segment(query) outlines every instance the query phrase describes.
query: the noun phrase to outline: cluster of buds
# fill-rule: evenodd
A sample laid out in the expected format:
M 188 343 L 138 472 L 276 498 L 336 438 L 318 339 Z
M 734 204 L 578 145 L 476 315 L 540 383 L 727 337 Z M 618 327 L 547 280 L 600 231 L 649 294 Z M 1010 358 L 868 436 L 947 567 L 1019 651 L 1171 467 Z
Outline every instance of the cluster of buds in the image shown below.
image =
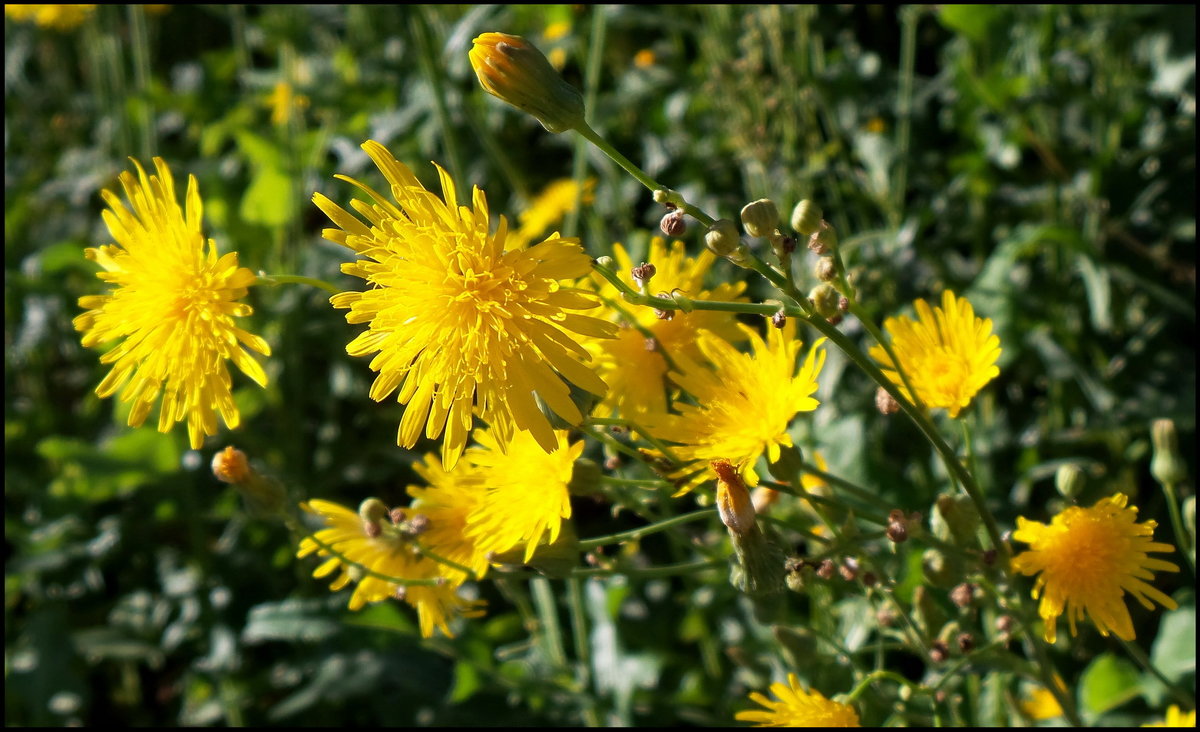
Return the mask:
M 769 199 L 760 199 L 743 206 L 740 215 L 744 230 L 751 237 L 764 238 L 769 241 L 773 251 L 784 268 L 790 267 L 790 257 L 795 248 L 795 240 L 785 235 L 779 229 L 780 220 L 776 204 Z
M 631 268 L 631 274 L 635 284 L 641 292 L 645 292 L 650 281 L 656 273 L 656 267 L 651 263 L 643 262 L 639 265 Z
M 705 244 L 708 249 L 718 256 L 726 258 L 735 265 L 745 267 L 749 266 L 750 260 L 749 250 L 742 240 L 735 224 L 727 219 L 719 219 L 710 226 L 705 235 Z

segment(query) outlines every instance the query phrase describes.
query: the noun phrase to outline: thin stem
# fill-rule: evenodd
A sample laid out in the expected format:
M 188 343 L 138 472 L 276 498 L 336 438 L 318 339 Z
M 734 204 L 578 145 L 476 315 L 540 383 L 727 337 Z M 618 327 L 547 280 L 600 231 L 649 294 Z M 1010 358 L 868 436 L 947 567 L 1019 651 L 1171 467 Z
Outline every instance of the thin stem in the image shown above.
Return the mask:
M 148 91 L 148 80 L 150 75 L 149 44 L 145 19 L 145 6 L 128 5 L 128 12 L 133 60 L 135 91 L 137 102 L 136 110 L 140 153 L 146 160 L 153 156 L 154 150 L 153 120 L 154 116 Z
M 676 456 L 670 447 L 649 433 L 636 422 L 627 419 L 601 418 L 590 417 L 587 423 L 600 426 L 620 426 L 627 427 L 631 433 L 635 433 L 642 439 L 658 450 L 667 458 L 677 465 L 683 464 L 683 460 Z
M 852 301 L 848 312 L 855 316 L 875 341 L 883 348 L 895 370 L 899 375 L 903 384 L 915 405 L 920 408 L 922 412 L 928 412 L 912 384 L 907 373 L 897 356 L 889 339 L 885 338 L 883 334 L 875 324 L 872 319 L 863 312 L 860 306 Z
M 478 580 L 478 577 L 472 569 L 448 559 L 434 552 L 424 545 L 420 543 L 415 538 L 410 540 L 422 556 L 426 556 L 438 563 L 464 573 L 472 581 Z
M 330 555 L 338 559 L 348 567 L 355 567 L 365 575 L 403 586 L 442 586 L 448 583 L 445 578 L 419 579 L 409 579 L 395 577 L 378 572 L 365 565 L 350 559 L 330 545 L 316 538 L 314 534 L 308 534 L 304 537 L 310 540 Z
M 893 185 L 890 217 L 893 228 L 899 226 L 905 202 L 907 170 L 909 159 L 909 153 L 915 61 L 916 32 L 919 9 L 913 6 L 906 6 L 900 11 L 901 35 L 901 50 L 900 76 L 897 100 L 896 159 L 897 163 Z
M 343 291 L 333 285 L 323 280 L 299 275 L 284 275 L 282 274 L 270 275 L 259 271 L 258 278 L 258 284 L 270 286 L 277 286 L 283 284 L 305 284 L 325 290 L 335 295 L 339 294 Z
M 588 627 L 583 598 L 582 581 L 575 577 L 568 577 L 566 581 L 568 593 L 567 597 L 576 662 L 577 681 L 581 689 L 588 693 L 584 694 L 582 715 L 586 726 L 597 727 L 601 725 L 601 721 L 597 713 L 594 697 L 591 693 L 591 660 Z
M 544 577 L 534 577 L 530 583 L 534 605 L 542 632 L 546 642 L 547 652 L 553 664 L 560 667 L 567 665 L 561 629 L 554 596 L 551 590 L 549 580 Z
M 1141 648 L 1135 644 L 1118 637 L 1117 639 L 1136 663 L 1162 683 L 1174 698 L 1182 704 L 1184 709 L 1195 709 L 1194 697 L 1170 681 L 1152 662 Z
M 588 577 L 617 575 L 642 579 L 677 576 L 727 566 L 727 559 L 706 559 L 648 568 L 579 568 L 571 571 L 571 577 Z
M 1171 483 L 1163 483 L 1162 485 L 1174 534 L 1179 551 L 1183 556 L 1194 578 L 1195 574 L 1194 560 L 1188 549 L 1189 539 L 1184 526 L 1179 508 L 1179 503 L 1175 485 Z
M 684 524 L 704 518 L 709 518 L 716 514 L 716 509 L 706 509 L 673 517 L 660 522 L 630 530 L 585 540 L 579 542 L 579 551 L 587 551 L 602 546 L 637 540 L 645 536 L 664 531 L 678 525 Z
M 780 311 L 781 307 L 777 304 L 706 300 L 679 300 L 639 293 L 623 282 L 609 267 L 593 261 L 593 269 L 620 290 L 625 301 L 638 305 L 647 306 L 662 310 L 677 310 L 687 312 L 695 310 L 727 312 L 770 316 Z M 798 307 L 785 304 L 782 309 L 789 316 L 801 316 L 805 312 Z
M 669 481 L 657 479 L 632 479 L 601 475 L 600 479 L 602 483 L 613 485 L 637 487 L 658 489 L 663 488 L 671 488 L 675 487 Z

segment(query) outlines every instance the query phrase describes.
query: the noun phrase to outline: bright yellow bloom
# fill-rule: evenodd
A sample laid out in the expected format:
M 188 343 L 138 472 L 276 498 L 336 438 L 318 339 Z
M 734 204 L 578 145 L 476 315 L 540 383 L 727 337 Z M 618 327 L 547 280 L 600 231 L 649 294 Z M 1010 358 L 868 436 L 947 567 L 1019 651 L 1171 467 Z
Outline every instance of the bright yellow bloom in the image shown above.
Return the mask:
M 1026 698 L 1020 702 L 1021 711 L 1028 717 L 1035 721 L 1042 721 L 1056 718 L 1063 715 L 1063 710 L 1052 692 L 1048 688 L 1041 687 L 1031 690 Z
M 272 91 L 266 98 L 265 103 L 271 110 L 271 123 L 280 126 L 287 125 L 295 113 L 309 106 L 310 102 L 306 95 L 295 93 L 292 85 L 285 81 L 281 80 L 275 84 Z
M 349 609 L 357 610 L 368 604 L 391 598 L 402 599 L 417 610 L 422 637 L 431 637 L 435 627 L 452 637 L 447 620 L 453 616 L 476 617 L 482 613 L 477 604 L 458 597 L 453 582 L 403 585 L 386 578 L 413 580 L 432 580 L 449 575 L 453 570 L 420 554 L 408 537 L 386 522 L 375 523 L 373 532 L 367 530 L 368 523 L 357 513 L 336 503 L 315 499 L 301 505 L 304 510 L 322 517 L 328 527 L 301 541 L 297 556 L 302 558 L 311 554 L 329 558 L 312 573 L 319 578 L 341 570 L 329 588 L 335 592 L 355 580 L 357 585 L 349 601 Z
M 818 388 L 817 378 L 826 358 L 821 339 L 813 346 L 797 372 L 797 357 L 802 345 L 795 337 L 794 320 L 788 320 L 783 329 L 770 328 L 767 342 L 749 327 L 741 326 L 752 343 L 753 354 L 739 353 L 732 345 L 707 330 L 699 336 L 699 349 L 713 367 L 682 355 L 674 357 L 679 371 L 671 373 L 672 380 L 694 398 L 696 404 L 677 402 L 678 414 L 648 414 L 641 423 L 656 438 L 679 443 L 671 451 L 683 461 L 728 459 L 743 473 L 749 486 L 759 483 L 754 464 L 765 453 L 771 463 L 779 459 L 780 448 L 794 444 L 786 429 L 798 412 L 814 410 L 820 403 L 812 396 Z M 682 468 L 674 477 L 687 480 L 676 495 L 688 492 L 706 479 L 708 472 L 694 465 Z
M 470 63 L 485 91 L 537 118 L 548 131 L 556 133 L 579 128 L 585 124 L 583 98 L 579 91 L 564 80 L 543 53 L 522 37 L 490 31 L 475 38 L 469 56 Z
M 434 440 L 445 431 L 441 460 L 451 470 L 463 451 L 476 413 L 507 443 L 517 430 L 528 430 L 546 452 L 556 448 L 554 432 L 535 400 L 535 392 L 554 412 L 572 424 L 583 420 L 564 379 L 600 396 L 607 390 L 602 380 L 581 362 L 589 357 L 575 336 L 610 337 L 617 328 L 601 320 L 571 312 L 596 307 L 595 295 L 560 283 L 590 272 L 590 258 L 575 239 L 550 238 L 528 249 L 506 249 L 508 224 L 502 215 L 497 232 L 489 234 L 489 213 L 483 191 L 473 188 L 473 209 L 457 204 L 452 178 L 438 166 L 444 201 L 424 188 L 409 169 L 375 141 L 362 145 L 384 174 L 397 204 L 367 186 L 344 177 L 367 193 L 374 202 L 354 201 L 353 208 L 370 222 L 369 226 L 318 192 L 313 201 L 341 228 L 324 230 L 324 236 L 357 252 L 363 259 L 342 265 L 342 271 L 367 281 L 367 290 L 341 293 L 330 299 L 335 308 L 348 308 L 347 322 L 370 324 L 346 349 L 353 356 L 375 355 L 369 366 L 379 373 L 369 394 L 377 402 L 396 392 L 399 403 L 408 405 L 398 429 L 397 444 L 411 448 L 422 435 Z
M 584 181 L 582 185 L 577 184 L 574 179 L 564 178 L 552 182 L 543 189 L 518 216 L 519 226 L 516 231 L 510 232 L 511 248 L 522 248 L 535 240 L 560 222 L 566 214 L 576 209 L 582 204 L 589 204 L 593 201 L 595 180 L 590 178 Z
M 468 517 L 481 506 L 486 496 L 486 487 L 483 472 L 466 460 L 461 460 L 452 471 L 446 471 L 436 456 L 431 454 L 426 456 L 424 463 L 415 463 L 412 468 L 428 483 L 428 487 L 409 486 L 407 492 L 414 500 L 410 512 L 426 516 L 430 526 L 420 537 L 421 544 L 441 557 L 471 570 L 477 579 L 483 578 L 489 567 L 486 551 L 467 535 Z M 468 579 L 468 575 L 444 565 L 442 574 L 458 584 Z
M 788 673 L 788 685 L 776 682 L 770 686 L 770 691 L 780 701 L 773 701 L 761 693 L 753 692 L 749 695 L 750 700 L 764 707 L 768 710 L 751 710 L 739 712 L 734 716 L 738 721 L 755 722 L 758 727 L 861 727 L 859 719 L 853 707 L 830 700 L 815 690 L 807 691 L 801 686 L 795 673 Z
M 548 454 L 527 432 L 518 432 L 507 445 L 500 444 L 494 430 L 477 430 L 473 436 L 478 446 L 468 449 L 465 460 L 480 471 L 486 494 L 468 516 L 468 536 L 478 543 L 480 551 L 501 553 L 525 544 L 524 561 L 529 562 L 544 535 L 548 534 L 548 544 L 558 539 L 563 520 L 571 517 L 568 487 L 576 459 L 582 454 L 583 441 L 569 444 L 566 431 L 554 432 L 556 448 Z
M 977 318 L 969 302 L 948 290 L 943 292 L 941 308 L 931 308 L 925 300 L 917 300 L 914 304 L 918 318 L 915 322 L 906 316 L 885 319 L 884 326 L 891 338 L 893 350 L 921 400 L 928 408 L 946 408 L 951 417 L 956 417 L 980 389 L 1000 373 L 996 364 L 1001 352 L 999 340 L 992 332 L 992 320 Z M 883 348 L 877 345 L 870 348 L 870 353 L 883 367 L 884 373 L 911 399 L 892 361 Z
M 1049 526 L 1019 516 L 1013 538 L 1032 546 L 1012 560 L 1013 569 L 1027 575 L 1038 575 L 1032 595 L 1036 600 L 1040 595 L 1039 614 L 1045 622 L 1045 637 L 1048 643 L 1055 642 L 1057 618 L 1066 611 L 1072 637 L 1076 634 L 1076 622 L 1086 613 L 1105 637 L 1111 632 L 1125 640 L 1134 640 L 1134 628 L 1123 597 L 1127 591 L 1148 609 L 1153 609 L 1152 599 L 1170 610 L 1178 607 L 1172 599 L 1143 580 L 1153 580 L 1152 570 L 1179 571 L 1173 563 L 1148 557 L 1147 553 L 1174 551 L 1171 545 L 1151 541 L 1156 521 L 1136 523 L 1137 507 L 1126 507 L 1128 498 L 1120 493 L 1100 500 L 1091 508 L 1069 507 L 1054 517 Z
M 670 320 L 659 319 L 651 308 L 623 306 L 620 310 L 608 304 L 601 313 L 606 319 L 637 327 L 625 327 L 612 339 L 590 339 L 584 343 L 592 355 L 597 372 L 610 388 L 608 394 L 596 411 L 597 416 L 613 417 L 619 415 L 632 419 L 645 412 L 663 413 L 667 411 L 667 385 L 668 357 L 680 356 L 697 361 L 704 359 L 697 340 L 701 332 L 709 331 L 727 342 L 735 343 L 747 339 L 732 313 L 698 310 L 688 313 L 676 311 Z M 675 240 L 669 248 L 661 237 L 653 237 L 645 260 L 655 265 L 656 271 L 648 286 L 653 293 L 678 291 L 696 300 L 744 301 L 745 282 L 723 283 L 710 290 L 704 289 L 704 280 L 716 258 L 707 248 L 696 258 L 687 257 L 683 243 Z M 616 271 L 628 281 L 635 263 L 620 243 L 613 246 Z M 603 277 L 592 275 L 600 296 L 611 303 L 623 303 L 620 292 Z M 648 343 L 645 331 L 651 335 L 653 341 Z
M 93 14 L 96 8 L 96 4 L 77 4 L 71 5 L 49 4 L 5 4 L 5 15 L 12 20 L 19 22 L 32 21 L 40 27 L 63 31 L 71 30 L 79 26 Z
M 555 41 L 565 37 L 571 32 L 571 23 L 564 21 L 557 21 L 546 26 L 543 32 L 543 38 L 547 41 Z
M 204 436 L 216 434 L 218 411 L 230 429 L 238 427 L 241 418 L 232 397 L 227 359 L 262 387 L 268 382 L 262 367 L 246 349 L 270 356 L 270 348 L 263 339 L 236 326 L 233 318 L 250 315 L 252 307 L 240 302 L 256 279 L 252 271 L 239 265 L 236 251 L 219 256 L 214 242 L 201 234 L 202 205 L 195 177 L 189 176 L 185 213 L 177 204 L 172 174 L 162 158 L 154 158 L 158 176 L 148 176 L 136 160 L 137 177 L 126 170 L 119 178 L 133 210 L 127 209 L 116 195 L 106 189 L 100 193 L 111 209 L 101 214 L 115 243 L 85 250 L 85 255 L 105 269 L 96 276 L 115 287 L 109 294 L 80 297 L 78 304 L 88 311 L 73 319 L 75 329 L 84 333 L 82 343 L 86 348 L 121 338 L 123 343 L 101 356 L 101 363 L 114 365 L 95 391 L 103 399 L 122 389 L 121 401 L 133 402 L 127 424 L 140 427 L 162 392 L 158 431 L 167 433 L 174 424 L 186 419 L 192 450 L 202 447 Z
M 1196 727 L 1196 714 L 1195 710 L 1184 712 L 1176 705 L 1171 705 L 1166 714 L 1165 719 L 1161 722 L 1149 723 L 1141 725 L 1143 727 L 1188 727 L 1192 728 Z

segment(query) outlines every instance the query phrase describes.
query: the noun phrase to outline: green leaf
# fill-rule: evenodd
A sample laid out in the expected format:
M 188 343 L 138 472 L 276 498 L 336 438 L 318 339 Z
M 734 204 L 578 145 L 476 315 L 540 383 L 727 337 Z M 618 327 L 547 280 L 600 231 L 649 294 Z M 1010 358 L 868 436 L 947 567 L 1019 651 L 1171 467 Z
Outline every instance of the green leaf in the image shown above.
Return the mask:
M 241 202 L 239 213 L 245 221 L 271 227 L 282 226 L 286 224 L 296 215 L 297 208 L 294 198 L 291 178 L 276 168 L 267 166 L 258 168 Z
M 1152 663 L 1169 679 L 1173 681 L 1195 671 L 1196 641 L 1196 607 L 1190 604 L 1164 614 L 1151 653 Z
M 981 5 L 941 5 L 937 16 L 942 25 L 963 35 L 974 41 L 981 41 L 986 38 L 989 28 L 998 18 L 1001 14 L 1001 9 L 993 6 Z
M 1101 714 L 1114 709 L 1140 694 L 1141 690 L 1138 671 L 1131 662 L 1107 653 L 1095 659 L 1083 673 L 1080 685 L 1080 702 L 1084 711 L 1090 714 Z

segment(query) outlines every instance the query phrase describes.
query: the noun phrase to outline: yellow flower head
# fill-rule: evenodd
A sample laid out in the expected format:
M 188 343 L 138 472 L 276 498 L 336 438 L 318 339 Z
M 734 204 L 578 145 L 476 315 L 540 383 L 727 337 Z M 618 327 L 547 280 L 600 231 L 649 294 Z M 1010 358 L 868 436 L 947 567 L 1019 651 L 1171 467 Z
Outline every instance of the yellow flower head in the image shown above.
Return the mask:
M 535 552 L 544 535 L 548 534 L 548 544 L 558 539 L 563 520 L 571 516 L 568 486 L 571 479 L 575 460 L 582 454 L 583 441 L 568 445 L 567 432 L 554 432 L 555 448 L 548 454 L 528 432 L 517 432 L 506 446 L 501 444 L 495 430 L 477 430 L 474 437 L 479 446 L 468 450 L 466 460 L 479 471 L 486 493 L 467 518 L 469 538 L 477 542 L 481 552 L 503 553 L 521 544 L 525 545 L 524 561 L 528 562 Z
M 861 727 L 859 719 L 853 707 L 830 700 L 815 690 L 807 691 L 801 686 L 795 673 L 788 673 L 788 685 L 776 682 L 771 685 L 770 690 L 779 701 L 773 701 L 761 693 L 753 692 L 749 695 L 750 700 L 766 708 L 766 710 L 751 710 L 739 712 L 734 716 L 738 721 L 755 722 L 758 727 Z
M 584 124 L 584 105 L 581 93 L 563 79 L 542 52 L 522 37 L 490 31 L 474 39 L 469 60 L 483 88 L 489 93 L 537 118 L 548 131 L 555 133 L 577 128 Z
M 576 209 L 582 204 L 591 203 L 594 197 L 593 192 L 596 179 L 586 179 L 581 186 L 573 179 L 565 178 L 551 182 L 531 201 L 529 205 L 519 216 L 519 229 L 510 233 L 510 238 L 513 242 L 511 248 L 522 248 L 560 222 L 566 214 Z
M 358 582 L 349 602 L 349 609 L 358 610 L 367 604 L 391 598 L 402 598 L 417 610 L 422 637 L 431 637 L 435 627 L 452 637 L 447 620 L 453 616 L 476 617 L 482 613 L 477 604 L 458 597 L 453 582 L 402 585 L 389 579 L 430 580 L 448 577 L 453 570 L 418 553 L 411 542 L 385 521 L 367 521 L 357 513 L 336 503 L 313 499 L 301 505 L 304 510 L 322 517 L 327 526 L 301 541 L 297 556 L 302 558 L 311 554 L 329 558 L 312 573 L 314 577 L 320 578 L 341 570 L 329 588 L 333 591 L 340 590 L 352 581 Z
M 1063 715 L 1063 710 L 1052 692 L 1043 686 L 1030 691 L 1020 705 L 1021 710 L 1026 716 L 1035 721 L 1042 721 L 1056 718 Z
M 732 313 L 698 310 L 688 313 L 676 311 L 670 320 L 658 319 L 651 308 L 641 307 L 616 308 L 606 305 L 601 314 L 609 320 L 635 326 L 623 328 L 614 339 L 589 339 L 585 344 L 592 355 L 597 372 L 611 388 L 596 413 L 610 418 L 619 414 L 634 419 L 641 413 L 665 413 L 667 409 L 667 385 L 668 357 L 680 356 L 698 361 L 704 359 L 697 342 L 700 332 L 710 331 L 724 341 L 736 343 L 747 338 Z M 657 268 L 649 286 L 652 293 L 679 291 L 696 300 L 744 301 L 745 282 L 723 283 L 710 290 L 704 289 L 704 280 L 716 257 L 706 249 L 696 258 L 687 257 L 682 241 L 674 241 L 669 248 L 661 237 L 653 237 L 645 259 Z M 616 271 L 626 278 L 635 264 L 621 243 L 613 246 Z M 619 290 L 602 277 L 593 274 L 593 280 L 601 297 L 610 302 L 623 303 Z M 653 339 L 647 343 L 646 331 Z
M 783 329 L 771 328 L 766 342 L 749 327 L 741 326 L 752 343 L 753 354 L 740 353 L 730 344 L 707 330 L 699 336 L 699 349 L 713 367 L 684 356 L 675 357 L 679 371 L 671 374 L 672 380 L 695 399 L 695 404 L 676 402 L 679 414 L 649 414 L 641 424 L 656 438 L 681 443 L 671 449 L 683 461 L 727 459 L 743 472 L 749 486 L 759 483 L 754 463 L 765 453 L 771 462 L 778 461 L 781 447 L 794 444 L 786 429 L 798 412 L 815 410 L 819 403 L 813 396 L 818 387 L 817 378 L 824 364 L 823 338 L 812 347 L 798 371 L 796 363 L 802 343 L 795 339 L 795 322 L 789 319 Z M 686 466 L 675 477 L 687 480 L 677 495 L 690 491 L 707 477 L 707 470 L 694 473 L 696 466 Z
M 892 345 L 900 365 L 917 391 L 917 397 L 929 408 L 946 408 L 951 417 L 956 417 L 978 391 L 1000 372 L 996 364 L 1001 352 L 999 340 L 992 332 L 992 320 L 977 318 L 969 302 L 948 290 L 943 292 L 941 308 L 932 308 L 922 299 L 914 303 L 918 318 L 915 322 L 906 316 L 886 319 L 884 325 L 892 340 Z M 870 355 L 882 364 L 884 373 L 911 398 L 891 359 L 880 345 L 870 348 Z
M 279 80 L 265 100 L 266 105 L 271 109 L 271 123 L 278 126 L 286 126 L 297 112 L 309 106 L 310 102 L 307 96 L 300 94 L 296 94 L 294 88 L 287 81 Z
M 471 570 L 477 579 L 482 578 L 489 568 L 486 551 L 467 535 L 468 518 L 483 502 L 487 491 L 482 472 L 466 460 L 461 460 L 452 471 L 446 471 L 436 455 L 426 455 L 424 464 L 413 464 L 415 471 L 428 483 L 428 487 L 409 486 L 407 492 L 414 500 L 410 512 L 422 514 L 428 518 L 429 527 L 420 537 L 421 544 L 441 557 Z M 443 574 L 457 584 L 466 580 L 468 575 L 444 565 Z
M 1127 591 L 1148 609 L 1153 609 L 1152 599 L 1170 610 L 1178 606 L 1171 598 L 1144 581 L 1153 579 L 1152 570 L 1179 571 L 1173 563 L 1148 557 L 1147 553 L 1174 551 L 1171 545 L 1151 541 L 1156 521 L 1136 523 L 1137 507 L 1126 507 L 1128 498 L 1120 493 L 1100 500 L 1091 508 L 1069 507 L 1054 517 L 1049 526 L 1019 516 L 1013 538 L 1032 547 L 1011 560 L 1013 569 L 1027 575 L 1038 575 L 1032 595 L 1035 599 L 1040 596 L 1039 614 L 1045 622 L 1045 637 L 1048 643 L 1055 642 L 1057 618 L 1066 611 L 1072 637 L 1076 634 L 1076 622 L 1087 612 L 1103 636 L 1113 632 L 1121 639 L 1134 640 L 1134 628 L 1123 597 Z
M 1149 723 L 1141 725 L 1143 727 L 1183 727 L 1196 728 L 1196 714 L 1195 710 L 1184 712 L 1176 705 L 1171 705 L 1168 709 L 1165 718 L 1162 722 Z
M 230 429 L 238 427 L 241 418 L 232 398 L 227 359 L 262 387 L 268 382 L 264 370 L 247 349 L 269 356 L 270 348 L 263 339 L 236 326 L 233 318 L 250 315 L 252 308 L 240 301 L 257 278 L 249 269 L 239 266 L 236 251 L 218 257 L 216 245 L 201 234 L 202 205 L 195 177 L 189 176 L 185 213 L 177 204 L 172 174 L 163 159 L 154 158 L 158 176 L 148 176 L 136 160 L 137 177 L 126 170 L 119 178 L 133 210 L 127 209 L 115 194 L 107 190 L 100 193 L 110 208 L 101 214 L 115 243 L 85 250 L 85 255 L 105 269 L 96 276 L 115 287 L 109 294 L 80 297 L 78 304 L 88 311 L 73 319 L 75 329 L 84 333 L 82 343 L 86 348 L 121 338 L 121 344 L 101 356 L 101 363 L 114 365 L 95 391 L 103 399 L 122 389 L 121 401 L 133 402 L 127 424 L 141 426 L 161 393 L 158 430 L 165 433 L 176 423 L 186 419 L 191 448 L 200 449 L 205 435 L 216 435 L 218 411 Z
M 12 20 L 19 22 L 32 21 L 40 27 L 63 31 L 71 30 L 79 26 L 93 14 L 96 8 L 96 4 L 76 4 L 72 5 L 52 4 L 5 4 L 5 15 Z
M 608 322 L 571 312 L 596 307 L 595 295 L 559 283 L 588 273 L 591 260 L 576 239 L 560 239 L 556 234 L 532 248 L 507 250 L 507 221 L 501 216 L 497 232 L 490 234 L 486 197 L 477 187 L 473 191 L 474 209 L 457 205 L 452 178 L 438 166 L 444 201 L 425 189 L 408 169 L 378 143 L 370 140 L 363 147 L 385 175 L 396 204 L 359 182 L 345 177 L 375 199 L 370 203 L 355 201 L 352 208 L 370 222 L 369 226 L 319 193 L 313 200 L 340 228 L 323 230 L 324 236 L 357 252 L 364 258 L 342 266 L 343 272 L 365 279 L 368 289 L 342 293 L 330 299 L 334 307 L 350 309 L 346 321 L 370 326 L 346 347 L 351 356 L 375 355 L 369 366 L 379 373 L 369 393 L 376 402 L 397 391 L 398 402 L 408 405 L 398 429 L 397 444 L 411 448 L 422 434 L 433 440 L 445 431 L 441 460 L 450 470 L 463 452 L 474 414 L 478 414 L 507 442 L 515 430 L 528 430 L 546 452 L 556 448 L 555 434 L 534 398 L 535 393 L 557 414 L 572 424 L 583 420 L 563 378 L 594 394 L 604 394 L 604 382 L 581 362 L 589 357 L 574 336 L 611 337 L 617 328 Z

